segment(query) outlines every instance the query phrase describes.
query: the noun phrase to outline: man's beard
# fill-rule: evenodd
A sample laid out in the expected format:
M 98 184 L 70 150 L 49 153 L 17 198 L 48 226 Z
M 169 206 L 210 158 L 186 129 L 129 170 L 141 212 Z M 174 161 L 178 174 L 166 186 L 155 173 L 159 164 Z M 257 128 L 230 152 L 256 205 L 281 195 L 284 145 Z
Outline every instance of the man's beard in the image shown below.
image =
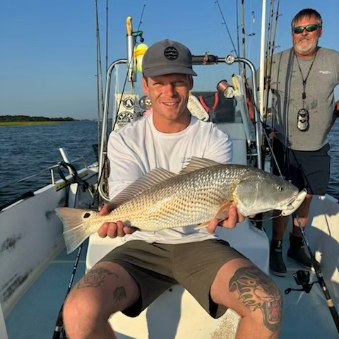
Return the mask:
M 315 52 L 317 48 L 317 42 L 315 41 L 306 40 L 306 44 L 305 41 L 299 41 L 296 43 L 295 43 L 294 47 L 297 53 L 301 55 L 308 55 L 313 53 L 311 52 Z

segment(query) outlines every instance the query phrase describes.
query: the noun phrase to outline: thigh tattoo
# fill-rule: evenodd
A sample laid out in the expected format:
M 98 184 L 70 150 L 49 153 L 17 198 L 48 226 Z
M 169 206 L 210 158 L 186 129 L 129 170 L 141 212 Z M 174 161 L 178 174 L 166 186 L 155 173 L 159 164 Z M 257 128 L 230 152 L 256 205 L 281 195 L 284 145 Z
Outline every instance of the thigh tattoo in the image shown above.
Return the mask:
M 116 273 L 112 272 L 107 269 L 103 268 L 95 268 L 91 270 L 85 276 L 82 280 L 81 280 L 77 286 L 78 289 L 83 288 L 94 287 L 98 287 L 102 285 L 105 279 L 108 275 L 112 275 L 117 278 L 119 277 Z
M 103 283 L 106 277 L 110 275 L 115 277 L 116 278 L 120 277 L 115 273 L 107 269 L 103 268 L 93 268 L 93 269 L 89 271 L 85 277 L 81 280 L 77 286 L 78 289 L 85 288 L 93 288 L 100 287 Z M 115 303 L 120 303 L 125 299 L 126 299 L 127 294 L 125 289 L 123 286 L 119 286 L 114 289 L 113 294 L 113 298 Z

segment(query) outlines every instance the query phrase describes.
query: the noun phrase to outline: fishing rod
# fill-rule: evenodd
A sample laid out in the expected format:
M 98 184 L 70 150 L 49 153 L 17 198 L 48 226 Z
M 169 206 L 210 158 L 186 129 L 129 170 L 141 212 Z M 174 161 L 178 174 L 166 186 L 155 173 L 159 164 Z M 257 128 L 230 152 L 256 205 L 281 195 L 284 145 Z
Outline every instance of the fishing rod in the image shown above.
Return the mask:
M 128 67 L 128 71 L 125 80 L 123 91 L 127 82 L 127 80 L 131 83 L 133 88 L 137 78 L 137 70 L 135 56 L 134 57 L 135 51 L 136 41 L 139 36 L 141 44 L 144 42 L 143 33 L 140 29 L 146 5 L 144 4 L 142 9 L 137 31 L 133 31 L 132 17 L 128 16 L 126 21 L 127 39 L 127 53 Z
M 75 276 L 80 258 L 83 246 L 83 244 L 81 244 L 78 249 L 78 252 L 73 267 L 71 276 L 66 293 L 64 300 L 60 308 L 55 326 L 55 328 L 52 339 L 61 339 L 66 338 L 66 335 L 64 327 L 63 318 L 63 309 L 65 301 L 72 288 Z
M 268 25 L 267 40 L 265 54 L 265 58 L 261 54 L 260 69 L 260 91 L 259 89 L 260 97 L 260 108 L 256 108 L 259 110 L 261 119 L 260 122 L 262 126 L 264 140 L 262 140 L 262 145 L 263 149 L 262 153 L 263 157 L 261 161 L 265 164 L 265 158 L 267 154 L 271 154 L 272 160 L 277 164 L 276 158 L 273 152 L 271 143 L 270 139 L 266 130 L 267 126 L 266 122 L 267 122 L 269 99 L 270 89 L 270 81 L 272 70 L 272 60 L 274 52 L 278 18 L 279 16 L 279 12 L 280 0 L 278 1 L 275 20 L 273 20 L 275 3 L 274 0 L 270 0 L 270 19 Z M 261 42 L 263 48 L 264 41 Z M 278 167 L 280 175 L 281 175 L 280 169 Z M 262 35 L 262 40 L 263 40 L 263 33 Z
M 237 36 L 237 49 L 239 52 L 240 48 L 240 44 L 239 27 L 239 13 L 238 4 L 238 0 L 235 0 L 236 4 L 236 26 L 237 30 L 236 28 Z M 239 64 L 239 75 L 241 72 L 241 64 Z
M 124 93 L 128 80 L 133 87 L 137 79 L 137 70 L 135 54 L 135 49 L 137 38 L 139 38 L 141 43 L 144 43 L 143 33 L 140 29 L 142 22 L 146 5 L 144 4 L 142 9 L 141 14 L 139 21 L 137 30 L 135 32 L 133 29 L 133 24 L 132 17 L 128 16 L 126 21 L 127 41 L 127 71 L 125 79 L 123 85 L 122 92 Z M 122 100 L 122 95 L 118 105 L 117 112 L 119 111 Z
M 263 98 L 265 102 L 263 109 L 263 113 L 262 111 L 264 122 L 266 119 L 266 117 L 268 109 L 267 104 L 268 106 L 269 88 L 269 79 L 268 70 L 270 62 L 272 43 L 272 28 L 273 24 L 274 4 L 274 0 L 270 0 L 270 12 L 268 25 L 267 34 L 267 38 L 265 60 L 264 81 L 264 91 Z
M 106 63 L 105 72 L 107 72 L 108 66 L 109 54 L 109 0 L 106 0 L 106 35 L 105 33 L 106 37 Z
M 274 5 L 274 0 L 271 0 L 270 3 L 270 18 L 268 24 L 267 34 L 268 34 L 267 40 L 266 53 L 266 67 L 265 72 L 266 70 L 265 76 L 267 76 L 267 63 L 271 54 L 272 42 L 272 31 L 273 23 Z
M 231 35 L 226 21 L 222 11 L 218 0 L 215 1 L 215 2 L 219 10 L 220 14 L 222 18 L 222 23 L 225 27 L 229 38 L 231 42 L 232 47 L 237 57 L 239 57 L 239 52 L 236 48 L 234 44 L 234 42 Z
M 66 338 L 66 334 L 64 329 L 63 316 L 63 307 L 66 299 L 71 290 L 78 265 L 83 245 L 81 244 L 79 247 L 75 262 L 73 266 L 73 269 L 64 300 L 59 310 L 52 339 L 61 339 Z M 72 198 L 73 202 L 71 206 L 76 207 L 79 185 L 75 178 L 76 178 L 76 170 L 69 164 L 67 156 L 64 153 L 64 157 L 67 161 L 62 162 L 62 166 L 69 169 L 69 171 L 73 173 L 73 177 L 74 181 L 69 188 L 71 193 L 75 192 L 74 197 L 69 196 L 68 203 Z M 66 182 L 66 177 L 62 174 L 61 167 L 59 173 Z
M 104 99 L 103 120 L 102 118 L 101 137 L 99 151 L 98 187 L 99 197 L 106 201 L 110 201 L 106 191 L 104 191 L 101 181 L 102 178 L 106 178 L 108 173 L 106 164 L 107 160 L 107 153 L 106 155 L 107 148 L 108 126 L 108 120 L 110 101 L 110 95 L 111 75 L 116 66 L 121 65 L 127 65 L 127 70 L 122 89 L 122 93 L 124 93 L 128 81 L 133 85 L 136 80 L 137 68 L 134 57 L 136 40 L 139 38 L 141 43 L 144 41 L 143 32 L 139 30 L 137 31 L 133 31 L 133 26 L 132 17 L 128 16 L 126 20 L 127 42 L 127 59 L 119 59 L 113 62 L 108 68 L 106 74 L 106 83 Z M 124 97 L 121 95 L 116 109 L 112 110 L 112 129 L 113 129 L 117 121 L 120 108 Z M 144 10 L 146 5 L 144 5 L 142 11 L 138 28 L 141 26 Z
M 69 172 L 72 176 L 72 183 L 70 184 L 67 205 L 75 208 L 77 205 L 77 200 L 80 187 L 83 192 L 88 191 L 93 198 L 93 204 L 94 202 L 94 195 L 92 195 L 91 188 L 88 182 L 80 178 L 77 171 L 74 166 L 70 163 L 67 155 L 64 149 L 60 148 L 59 150 L 61 154 L 64 161 L 59 162 L 58 167 L 58 171 L 61 178 L 66 182 L 67 182 L 66 176 L 62 173 L 62 168 L 68 169 Z M 78 266 L 83 246 L 83 244 L 81 244 L 78 249 L 78 252 L 73 267 L 71 276 L 66 293 L 64 300 L 59 310 L 57 318 L 53 335 L 52 339 L 62 339 L 66 338 L 63 321 L 63 307 L 66 299 L 72 288 L 75 276 Z
M 256 144 L 257 157 L 258 167 L 260 169 L 262 169 L 262 152 L 261 148 L 262 142 L 262 137 L 263 129 L 260 115 L 257 108 L 258 106 L 258 99 L 257 92 L 253 91 L 254 106 L 255 108 L 254 112 L 255 116 Z M 257 79 L 256 76 L 256 71 L 254 66 L 252 62 L 249 60 L 245 58 L 234 57 L 233 55 L 229 55 L 225 57 L 225 62 L 230 65 L 236 62 L 242 63 L 250 68 L 252 75 L 252 88 L 256 88 Z
M 254 122 L 256 133 L 255 132 L 256 138 L 256 144 L 258 168 L 262 170 L 263 164 L 263 149 L 262 151 L 263 137 L 265 142 L 266 141 L 270 150 L 271 155 L 276 164 L 278 163 L 274 154 L 269 136 L 266 130 L 266 124 L 263 123 L 262 117 L 259 112 L 259 102 L 258 95 L 255 89 L 252 94 L 253 99 L 252 104 L 253 102 L 254 114 Z M 232 55 L 228 55 L 225 59 L 226 64 L 231 64 L 235 62 L 242 63 L 250 68 L 252 75 L 252 88 L 257 88 L 257 76 L 256 71 L 252 62 L 245 58 L 237 58 Z M 282 177 L 279 167 L 278 168 L 279 172 Z
M 241 5 L 242 9 L 242 57 L 245 58 L 246 58 L 246 43 L 245 22 L 245 4 L 244 0 L 241 1 L 242 7 Z M 246 68 L 243 64 L 242 76 L 243 74 L 244 79 L 246 79 Z
M 285 293 L 288 294 L 292 291 L 304 291 L 307 293 L 309 293 L 314 283 L 319 283 L 320 286 L 326 299 L 326 302 L 338 332 L 339 334 L 339 318 L 338 313 L 329 291 L 324 280 L 323 275 L 321 271 L 320 266 L 315 257 L 311 249 L 301 223 L 300 218 L 295 212 L 293 215 L 297 221 L 304 243 L 305 244 L 311 259 L 311 263 L 316 275 L 317 280 L 309 284 L 309 272 L 300 270 L 295 273 L 294 277 L 298 285 L 302 285 L 302 289 L 297 289 L 289 288 L 285 290 Z
M 145 9 L 146 5 L 147 4 L 144 4 L 142 9 L 138 25 L 137 31 L 139 31 L 142 23 L 143 23 L 142 19 L 143 19 Z
M 99 20 L 98 5 L 98 0 L 96 0 L 95 4 L 96 14 L 95 12 L 96 20 L 96 40 L 97 60 L 97 86 L 98 106 L 98 115 L 99 121 L 102 117 L 103 105 L 103 97 L 102 72 L 101 55 L 100 34 Z
M 260 64 L 259 85 L 259 113 L 262 118 L 263 115 L 263 107 L 264 103 L 263 99 L 264 87 L 264 64 L 265 36 L 266 16 L 266 0 L 262 0 L 262 9 L 261 34 L 260 55 Z M 261 139 L 260 145 L 262 145 L 262 141 Z
M 103 90 L 102 66 L 101 61 L 101 53 L 100 36 L 99 21 L 98 0 L 95 0 L 95 4 L 96 26 L 96 42 L 97 64 L 96 62 L 97 70 L 97 115 L 98 121 L 97 119 L 98 141 L 98 145 L 100 142 L 99 136 L 100 134 L 100 121 L 102 120 L 103 116 L 104 105 Z M 98 156 L 99 158 L 99 154 L 97 154 Z
M 273 57 L 275 50 L 276 45 L 275 43 L 276 39 L 276 35 L 278 23 L 278 19 L 280 15 L 280 0 L 278 0 L 278 4 L 277 5 L 275 21 L 274 28 L 274 32 L 273 36 L 271 53 L 268 65 L 267 79 L 266 82 L 266 93 L 267 91 L 266 100 L 266 105 L 265 103 L 266 110 L 265 121 L 266 123 L 268 112 L 268 106 L 269 96 L 271 81 L 272 68 L 273 62 L 272 64 Z M 274 117 L 273 119 L 272 117 L 272 129 L 274 129 L 275 121 Z
M 280 0 L 278 0 L 277 4 L 275 20 L 273 22 L 274 8 L 274 1 L 272 1 L 271 6 L 272 4 L 270 19 L 271 17 L 270 31 L 270 35 L 267 54 L 266 59 L 266 65 L 265 74 L 266 72 L 265 81 L 265 87 L 266 91 L 265 100 L 265 111 L 264 115 L 265 123 L 267 119 L 268 107 L 269 98 L 270 84 L 272 69 L 272 61 L 276 45 L 275 46 L 276 35 L 277 29 L 278 19 L 280 15 L 279 11 L 280 5 Z M 273 30 L 273 35 L 271 34 Z M 273 29 L 272 28 L 273 25 Z

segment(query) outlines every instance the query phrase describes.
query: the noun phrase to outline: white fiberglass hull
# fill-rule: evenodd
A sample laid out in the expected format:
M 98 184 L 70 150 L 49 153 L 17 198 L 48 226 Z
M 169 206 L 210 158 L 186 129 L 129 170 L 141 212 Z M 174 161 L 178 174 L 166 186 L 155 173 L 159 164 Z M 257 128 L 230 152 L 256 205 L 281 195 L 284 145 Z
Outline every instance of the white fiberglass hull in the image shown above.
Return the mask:
M 64 186 L 62 179 L 55 184 L 48 185 L 34 192 L 33 196 L 26 199 L 17 201 L 16 203 L 4 209 L 0 213 L 1 236 L 0 241 L 0 299 L 3 312 L 6 317 L 12 309 L 25 293 L 35 282 L 45 269 L 49 266 L 51 262 L 65 247 L 63 236 L 63 226 L 55 212 L 55 207 L 66 206 L 71 194 L 69 192 L 70 186 Z M 79 191 L 79 198 L 84 204 L 89 201 L 88 195 Z M 94 172 L 88 171 L 88 177 L 96 177 L 97 169 Z

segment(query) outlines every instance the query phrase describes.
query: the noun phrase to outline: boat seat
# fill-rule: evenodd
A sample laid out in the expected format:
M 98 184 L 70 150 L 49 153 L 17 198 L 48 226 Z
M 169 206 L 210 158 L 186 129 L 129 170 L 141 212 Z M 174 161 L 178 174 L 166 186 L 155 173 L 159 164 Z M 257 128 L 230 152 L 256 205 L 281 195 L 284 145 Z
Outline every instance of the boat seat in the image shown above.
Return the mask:
M 233 155 L 232 163 L 236 164 L 240 164 L 247 165 L 247 153 L 246 138 L 244 128 L 242 123 L 233 122 L 235 123 L 217 123 L 217 127 L 224 132 L 229 135 L 230 139 L 232 140 L 233 148 L 233 152 L 232 157 Z

